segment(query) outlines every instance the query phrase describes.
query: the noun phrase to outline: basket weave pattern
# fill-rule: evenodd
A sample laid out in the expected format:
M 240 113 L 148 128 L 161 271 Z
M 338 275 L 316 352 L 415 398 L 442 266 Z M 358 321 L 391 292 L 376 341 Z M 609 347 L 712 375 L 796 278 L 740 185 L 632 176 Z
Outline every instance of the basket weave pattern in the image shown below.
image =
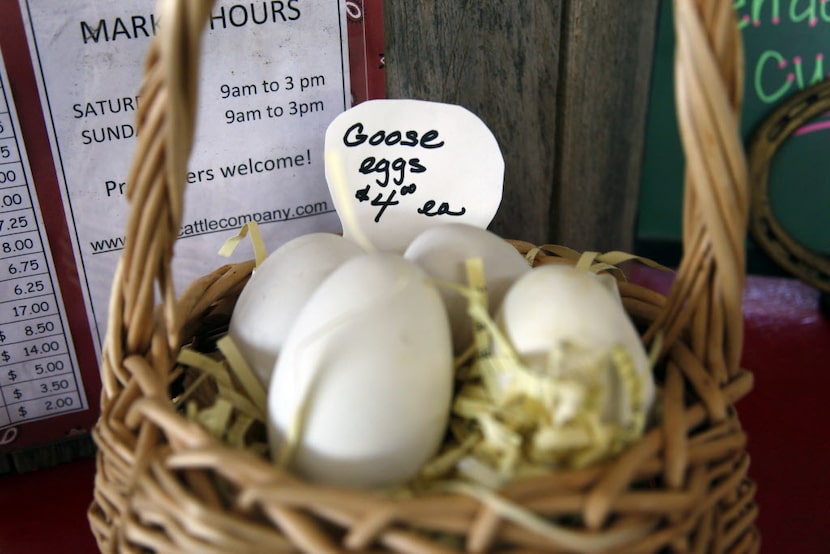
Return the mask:
M 718 0 L 675 0 L 677 43 L 676 74 L 679 118 L 687 163 L 684 226 L 685 255 L 669 298 L 634 284 L 621 284 L 624 305 L 649 341 L 659 334 L 663 339 L 663 358 L 655 373 L 659 388 L 659 424 L 614 460 L 595 467 L 515 481 L 498 492 L 498 500 L 531 512 L 547 525 L 534 525 L 518 520 L 489 500 L 461 493 L 395 498 L 310 485 L 255 455 L 222 444 L 175 410 L 168 389 L 182 375 L 174 360 L 181 345 L 222 328 L 254 263 L 227 265 L 193 283 L 178 299 L 174 296 L 170 265 L 181 220 L 186 167 L 194 132 L 198 58 L 202 29 L 210 13 L 211 1 L 180 0 L 164 3 L 164 24 L 148 55 L 139 116 L 139 143 L 127 186 L 131 208 L 126 245 L 114 282 L 102 367 L 102 413 L 93 434 L 99 447 L 94 498 L 88 517 L 102 552 L 340 552 L 344 550 L 408 552 L 503 551 L 639 551 L 756 552 L 754 486 L 747 479 L 746 439 L 732 405 L 752 388 L 752 376 L 738 366 L 742 343 L 743 240 L 746 228 L 748 198 L 745 161 L 736 116 L 740 108 L 742 51 L 731 3 Z M 536 254 L 536 265 L 556 260 L 543 249 Z M 520 252 L 527 253 L 533 245 L 513 240 Z M 161 292 L 162 306 L 154 307 L 155 287 Z

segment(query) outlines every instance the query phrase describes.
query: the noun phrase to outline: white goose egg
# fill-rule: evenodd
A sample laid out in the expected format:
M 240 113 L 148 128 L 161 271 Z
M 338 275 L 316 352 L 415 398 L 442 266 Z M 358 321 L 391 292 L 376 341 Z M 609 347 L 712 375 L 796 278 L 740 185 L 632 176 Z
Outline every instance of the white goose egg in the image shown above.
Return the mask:
M 465 263 L 468 258 L 482 258 L 488 295 L 488 306 L 491 314 L 495 313 L 509 287 L 522 275 L 531 270 L 530 264 L 516 249 L 499 236 L 485 229 L 461 223 L 453 223 L 433 227 L 418 235 L 405 250 L 404 257 L 416 263 L 434 279 L 467 285 L 467 276 Z M 464 351 L 472 341 L 472 322 L 467 312 L 468 300 L 458 292 L 439 285 L 439 289 L 448 311 L 452 329 L 453 341 L 456 352 Z
M 310 233 L 288 241 L 268 256 L 255 271 L 240 294 L 232 315 L 228 333 L 262 382 L 267 385 L 277 357 L 287 334 L 302 306 L 321 282 L 345 261 L 363 253 L 357 245 L 341 236 L 329 233 Z
M 647 355 L 637 332 L 615 293 L 595 275 L 587 271 L 563 265 L 547 265 L 535 268 L 517 281 L 505 296 L 497 320 L 500 326 L 521 359 L 536 371 L 544 371 L 552 351 L 567 344 L 575 347 L 583 352 L 598 352 L 609 347 L 621 345 L 626 349 L 640 379 L 643 404 L 647 412 L 654 399 L 655 389 Z M 622 393 L 618 382 L 612 398 L 618 399 L 607 406 L 604 417 L 610 421 L 627 422 L 631 416 L 631 399 Z
M 421 269 L 395 254 L 369 254 L 347 261 L 320 285 L 301 311 L 277 361 L 269 391 L 269 432 L 273 454 L 279 459 L 291 443 L 295 447 L 287 462 L 295 472 L 311 481 L 332 485 L 370 488 L 397 484 L 411 478 L 439 448 L 448 422 L 453 382 L 453 359 L 448 320 L 438 292 Z M 292 439 L 292 429 L 299 430 L 296 441 Z

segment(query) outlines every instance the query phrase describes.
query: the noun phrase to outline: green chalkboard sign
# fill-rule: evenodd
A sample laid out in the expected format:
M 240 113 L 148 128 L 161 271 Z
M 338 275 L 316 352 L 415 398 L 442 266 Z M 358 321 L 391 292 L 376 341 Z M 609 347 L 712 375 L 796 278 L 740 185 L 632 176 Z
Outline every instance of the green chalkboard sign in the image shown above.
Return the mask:
M 753 133 L 775 108 L 798 92 L 826 79 L 830 70 L 830 0 L 738 0 L 733 2 L 744 41 L 745 55 L 745 90 L 741 133 L 748 144 Z M 662 0 L 651 94 L 638 223 L 638 238 L 647 241 L 680 241 L 681 231 L 683 157 L 674 112 L 673 75 L 674 40 L 672 22 L 671 0 Z M 830 254 L 830 114 L 824 114 L 806 123 L 781 146 L 770 165 L 769 194 L 776 217 L 792 236 L 808 248 L 822 254 Z

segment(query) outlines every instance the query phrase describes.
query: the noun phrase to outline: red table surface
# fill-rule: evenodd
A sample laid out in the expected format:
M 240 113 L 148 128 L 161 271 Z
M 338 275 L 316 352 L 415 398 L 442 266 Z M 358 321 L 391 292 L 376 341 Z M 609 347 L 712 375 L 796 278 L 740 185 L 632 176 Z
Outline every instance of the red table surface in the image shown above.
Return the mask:
M 830 432 L 824 420 L 827 415 L 827 392 L 830 382 L 830 319 L 819 312 L 818 292 L 793 279 L 750 277 L 745 299 L 746 335 L 743 365 L 754 372 L 756 380 L 755 390 L 737 405 L 742 421 L 750 436 L 751 476 L 758 484 L 759 524 L 764 552 L 830 553 L 830 521 L 826 514 L 826 499 L 830 498 Z M 86 519 L 86 510 L 91 500 L 94 465 L 93 460 L 83 460 L 36 472 L 0 477 L 0 554 L 88 553 L 97 550 Z M 637 270 L 634 278 L 664 291 L 669 280 L 664 274 Z

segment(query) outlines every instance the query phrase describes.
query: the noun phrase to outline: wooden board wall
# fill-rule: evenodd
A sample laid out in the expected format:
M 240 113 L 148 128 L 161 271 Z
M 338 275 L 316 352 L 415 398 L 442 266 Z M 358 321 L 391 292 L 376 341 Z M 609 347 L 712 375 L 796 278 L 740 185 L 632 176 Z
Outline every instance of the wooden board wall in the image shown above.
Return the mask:
M 659 0 L 643 0 L 623 4 L 601 0 L 467 0 L 407 2 L 388 0 L 384 4 L 385 15 L 387 92 L 389 98 L 415 98 L 460 104 L 477 114 L 493 131 L 505 155 L 506 167 L 504 200 L 491 229 L 504 237 L 524 239 L 536 243 L 555 242 L 583 250 L 632 249 L 633 243 L 649 85 Z

